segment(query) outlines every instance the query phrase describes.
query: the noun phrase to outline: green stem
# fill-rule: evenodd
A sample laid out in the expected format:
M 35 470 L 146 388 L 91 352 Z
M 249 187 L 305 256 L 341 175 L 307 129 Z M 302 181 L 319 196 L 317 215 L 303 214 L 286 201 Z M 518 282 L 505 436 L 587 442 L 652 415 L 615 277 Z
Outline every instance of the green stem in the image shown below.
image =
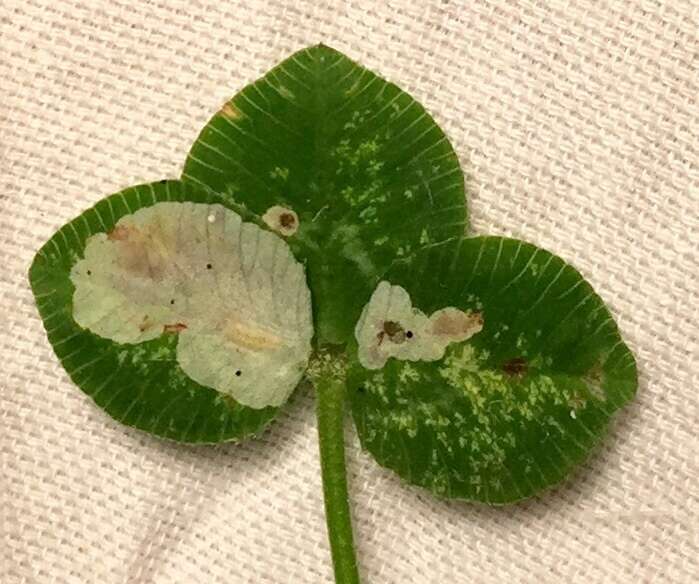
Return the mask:
M 359 584 L 359 578 L 353 540 L 346 474 L 343 421 L 346 399 L 344 375 L 340 376 L 333 375 L 327 370 L 315 377 L 314 381 L 317 395 L 317 412 L 320 455 L 327 527 L 333 562 L 336 584 Z

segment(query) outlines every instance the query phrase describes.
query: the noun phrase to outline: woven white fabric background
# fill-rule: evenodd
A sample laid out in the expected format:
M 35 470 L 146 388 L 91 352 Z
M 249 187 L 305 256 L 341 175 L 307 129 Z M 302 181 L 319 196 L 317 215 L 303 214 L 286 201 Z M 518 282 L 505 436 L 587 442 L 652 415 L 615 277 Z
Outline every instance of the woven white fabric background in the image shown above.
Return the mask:
M 302 391 L 261 439 L 237 446 L 187 447 L 161 441 L 113 422 L 70 382 L 51 352 L 28 289 L 25 273 L 35 251 L 59 226 L 102 197 L 137 182 L 177 177 L 191 141 L 224 100 L 295 50 L 322 40 L 399 84 L 426 105 L 446 131 L 470 176 L 472 225 L 477 232 L 518 236 L 553 250 L 579 267 L 609 304 L 639 361 L 641 381 L 637 400 L 618 417 L 603 448 L 568 483 L 524 504 L 500 509 L 437 501 L 424 491 L 407 487 L 359 451 L 354 433 L 347 432 L 356 533 L 364 578 L 371 583 L 691 583 L 699 581 L 699 146 L 699 4 L 694 0 L 628 0 L 352 2 L 233 2 L 225 0 L 0 0 L 0 498 L 0 581 L 4 583 L 324 583 L 332 580 L 323 516 L 312 395 Z

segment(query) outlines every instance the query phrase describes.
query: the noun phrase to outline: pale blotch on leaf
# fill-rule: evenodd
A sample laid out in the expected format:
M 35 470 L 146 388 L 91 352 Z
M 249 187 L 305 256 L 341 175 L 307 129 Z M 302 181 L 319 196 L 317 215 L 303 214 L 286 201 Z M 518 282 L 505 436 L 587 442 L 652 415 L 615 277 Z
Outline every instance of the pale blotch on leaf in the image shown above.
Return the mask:
M 378 285 L 364 309 L 355 328 L 355 337 L 358 343 L 358 357 L 361 364 L 368 369 L 381 369 L 389 358 L 411 361 L 435 361 L 442 358 L 448 345 L 466 340 L 481 330 L 483 326 L 482 314 L 475 312 L 465 312 L 453 307 L 446 307 L 436 311 L 429 317 L 413 306 L 409 295 L 404 288 L 382 281 Z
M 230 396 L 242 404 L 254 408 L 281 405 L 300 381 L 311 351 L 312 326 L 310 295 L 302 265 L 296 261 L 286 243 L 276 235 L 250 223 L 244 223 L 236 213 L 222 206 L 191 203 L 161 202 L 121 218 L 112 231 L 94 235 L 88 239 L 83 259 L 74 265 L 70 275 L 75 288 L 73 299 L 73 317 L 79 325 L 100 336 L 122 344 L 142 343 L 168 333 L 178 335 L 177 362 L 185 373 L 196 382 Z
M 293 236 L 299 228 L 299 219 L 297 214 L 291 209 L 276 205 L 269 208 L 262 217 L 263 222 L 274 231 L 285 237 Z

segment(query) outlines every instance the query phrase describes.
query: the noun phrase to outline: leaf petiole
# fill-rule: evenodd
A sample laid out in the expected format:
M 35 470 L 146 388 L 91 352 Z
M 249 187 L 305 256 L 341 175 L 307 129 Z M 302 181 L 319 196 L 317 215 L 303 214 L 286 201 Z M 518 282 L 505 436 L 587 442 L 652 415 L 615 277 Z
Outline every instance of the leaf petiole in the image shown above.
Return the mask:
M 336 584 L 359 584 L 359 578 L 352 530 L 346 474 L 344 438 L 344 419 L 346 399 L 344 364 L 341 356 L 332 356 L 326 352 L 316 355 L 308 373 L 315 386 L 317 402 L 316 409 L 321 467 L 327 528 L 333 562 Z

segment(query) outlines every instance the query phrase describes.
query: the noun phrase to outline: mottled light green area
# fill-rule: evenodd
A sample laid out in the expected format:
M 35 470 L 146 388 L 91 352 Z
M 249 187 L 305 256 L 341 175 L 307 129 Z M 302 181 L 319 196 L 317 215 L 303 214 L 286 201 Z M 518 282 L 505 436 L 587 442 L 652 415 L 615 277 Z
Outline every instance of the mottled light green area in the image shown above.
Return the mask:
M 80 326 L 117 343 L 139 343 L 167 334 L 178 335 L 177 363 L 187 375 L 196 381 L 232 397 L 243 405 L 258 409 L 283 404 L 300 380 L 310 355 L 312 332 L 310 297 L 303 270 L 281 238 L 250 223 L 244 223 L 238 214 L 218 204 L 210 205 L 188 202 L 159 202 L 121 218 L 111 231 L 95 234 L 87 240 L 83 259 L 77 262 L 71 270 L 71 280 L 76 289 L 73 295 L 73 316 Z
M 350 341 L 359 313 L 379 281 L 379 277 L 396 258 L 420 246 L 463 235 L 466 224 L 464 178 L 448 139 L 421 105 L 397 87 L 326 46 L 316 46 L 298 52 L 234 96 L 206 125 L 191 149 L 182 175 L 184 180 L 230 194 L 233 199 L 259 218 L 273 207 L 292 209 L 298 215 L 299 227 L 293 234 L 285 233 L 297 257 L 305 262 L 312 294 L 317 347 Z
M 563 479 L 573 466 L 585 458 L 603 434 L 611 415 L 634 395 L 636 387 L 636 364 L 602 301 L 576 270 L 554 255 L 523 242 L 494 237 L 480 237 L 428 248 L 397 263 L 385 278 L 408 292 L 414 306 L 427 313 L 446 305 L 483 314 L 483 330 L 464 342 L 450 344 L 441 360 L 408 362 L 391 357 L 381 370 L 367 370 L 356 356 L 349 371 L 348 384 L 361 443 L 384 465 L 393 469 L 408 481 L 426 487 L 440 495 L 500 504 L 525 498 Z
M 105 199 L 60 229 L 38 252 L 30 269 L 30 281 L 51 345 L 73 381 L 118 421 L 162 436 L 186 442 L 215 442 L 242 438 L 260 431 L 274 416 L 278 408 L 262 405 L 282 402 L 300 377 L 309 350 L 311 330 L 307 288 L 303 282 L 303 271 L 279 236 L 242 221 L 229 208 L 227 197 L 178 181 L 163 181 L 130 188 Z

